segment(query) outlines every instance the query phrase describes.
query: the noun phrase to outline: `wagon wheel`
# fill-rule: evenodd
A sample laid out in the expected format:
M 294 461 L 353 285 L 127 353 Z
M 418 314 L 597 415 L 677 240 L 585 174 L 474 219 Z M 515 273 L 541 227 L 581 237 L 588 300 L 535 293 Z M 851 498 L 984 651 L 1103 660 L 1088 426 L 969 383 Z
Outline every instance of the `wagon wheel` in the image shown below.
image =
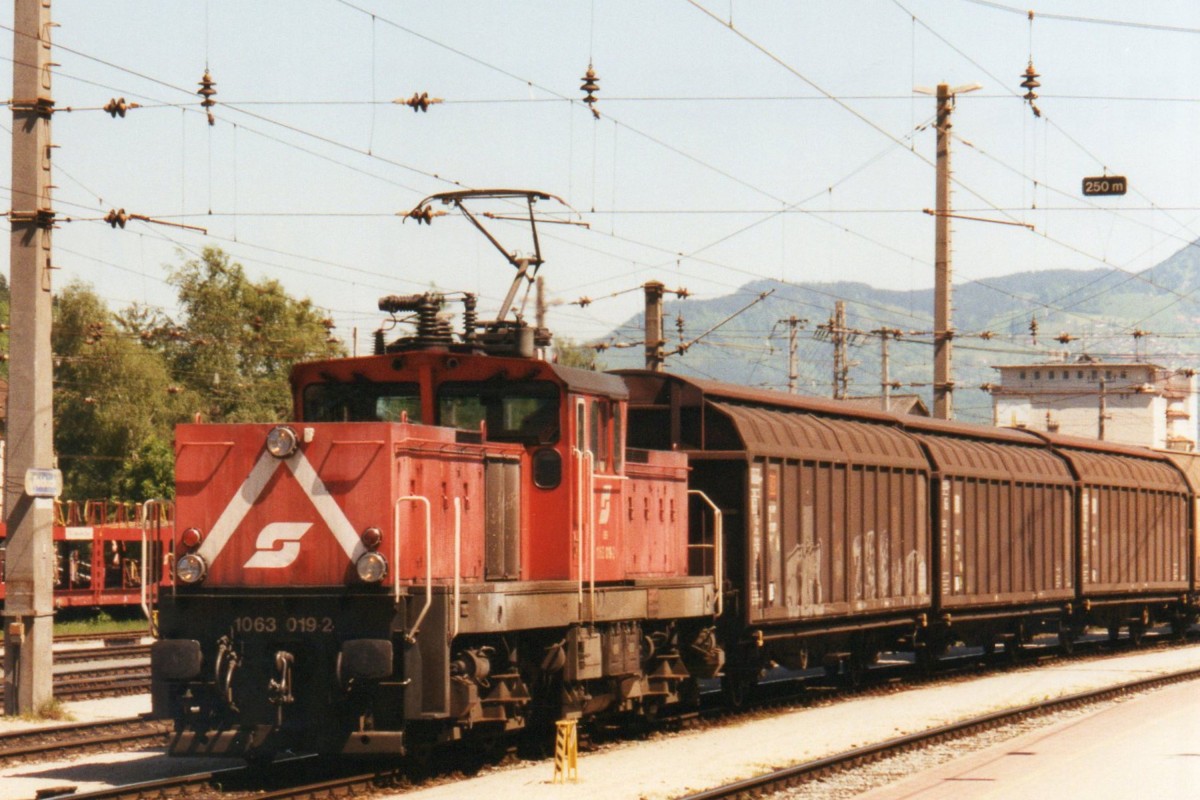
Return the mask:
M 248 752 L 244 755 L 244 759 L 249 767 L 256 769 L 263 769 L 270 766 L 274 761 L 277 755 L 276 750 L 271 749 L 261 748 Z
M 1183 641 L 1187 638 L 1187 634 L 1190 627 L 1190 621 L 1182 615 L 1177 615 L 1172 618 L 1170 622 L 1170 629 L 1172 638 L 1179 641 Z
M 1076 650 L 1076 644 L 1077 632 L 1074 627 L 1067 623 L 1063 623 L 1059 625 L 1058 636 L 1058 645 L 1061 653 L 1068 656 L 1074 654 Z
M 939 648 L 934 642 L 920 642 L 916 645 L 915 652 L 915 659 L 918 669 L 923 673 L 928 673 L 932 672 L 936 669 L 938 662 L 938 654 Z
M 859 688 L 865 683 L 870 664 L 877 660 L 878 654 L 873 655 L 869 652 L 853 650 L 843 658 L 839 659 L 831 674 L 829 666 L 825 667 L 827 674 L 837 679 L 844 687 L 854 689 Z
M 1109 624 L 1107 629 L 1108 631 L 1108 640 L 1113 643 L 1117 642 L 1119 638 L 1120 628 L 1120 624 Z
M 721 690 L 727 704 L 732 708 L 739 709 L 745 707 L 757 683 L 758 671 L 744 667 L 727 667 L 721 678 Z
M 1129 623 L 1128 628 L 1129 638 L 1131 646 L 1135 648 L 1140 648 L 1144 642 L 1144 635 L 1146 631 L 1146 624 L 1140 620 L 1134 620 Z

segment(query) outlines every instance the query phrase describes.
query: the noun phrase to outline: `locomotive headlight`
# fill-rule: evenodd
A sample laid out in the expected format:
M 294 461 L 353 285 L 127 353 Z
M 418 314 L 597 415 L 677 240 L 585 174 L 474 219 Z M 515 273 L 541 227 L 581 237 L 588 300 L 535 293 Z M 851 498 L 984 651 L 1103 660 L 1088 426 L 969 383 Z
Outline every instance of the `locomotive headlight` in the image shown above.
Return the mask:
M 287 426 L 278 426 L 268 434 L 266 443 L 268 451 L 277 458 L 285 458 L 293 454 L 298 446 L 298 436 L 292 428 Z
M 388 566 L 386 558 L 377 552 L 368 552 L 359 557 L 356 563 L 356 570 L 359 578 L 363 581 L 369 583 L 377 583 L 383 580 L 387 573 Z
M 205 577 L 207 569 L 206 561 L 198 554 L 190 553 L 182 556 L 176 561 L 175 570 L 175 576 L 181 582 L 190 584 L 199 582 Z

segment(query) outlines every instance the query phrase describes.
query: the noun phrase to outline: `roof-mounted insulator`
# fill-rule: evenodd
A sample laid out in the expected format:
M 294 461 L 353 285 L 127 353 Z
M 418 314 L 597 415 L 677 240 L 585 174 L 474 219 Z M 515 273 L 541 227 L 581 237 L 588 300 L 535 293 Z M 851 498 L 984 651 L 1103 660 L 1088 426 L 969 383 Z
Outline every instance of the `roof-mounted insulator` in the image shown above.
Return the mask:
M 394 103 L 408 106 L 416 112 L 427 112 L 429 106 L 435 104 L 440 104 L 444 102 L 442 98 L 430 97 L 427 93 L 423 92 L 421 93 L 414 93 L 413 96 L 407 99 L 398 99 L 393 101 Z
M 1041 75 L 1035 71 L 1032 60 L 1030 60 L 1023 75 L 1024 78 L 1021 83 L 1021 87 L 1026 89 L 1026 93 L 1022 96 L 1029 104 L 1035 116 L 1040 118 L 1041 114 L 1040 110 L 1033 101 L 1037 99 L 1039 95 L 1033 90 L 1039 88 L 1041 84 L 1037 79 Z
M 114 119 L 118 117 L 124 118 L 128 110 L 142 107 L 137 103 L 128 103 L 124 97 L 111 99 L 102 109 L 111 115 Z
M 216 83 L 212 78 L 210 72 L 206 69 L 199 85 L 201 88 L 196 92 L 204 98 L 200 104 L 206 111 L 208 123 L 211 126 L 215 125 L 215 120 L 214 115 L 211 109 L 216 105 L 216 101 L 212 98 L 217 94 L 215 87 Z
M 110 210 L 103 220 L 115 229 L 119 226 L 120 228 L 124 229 L 130 217 L 123 208 L 118 210 Z
M 583 83 L 580 88 L 585 94 L 583 101 L 588 107 L 596 120 L 600 119 L 600 115 L 594 106 L 598 99 L 594 94 L 599 91 L 598 82 L 599 78 L 590 62 L 588 68 L 582 79 Z

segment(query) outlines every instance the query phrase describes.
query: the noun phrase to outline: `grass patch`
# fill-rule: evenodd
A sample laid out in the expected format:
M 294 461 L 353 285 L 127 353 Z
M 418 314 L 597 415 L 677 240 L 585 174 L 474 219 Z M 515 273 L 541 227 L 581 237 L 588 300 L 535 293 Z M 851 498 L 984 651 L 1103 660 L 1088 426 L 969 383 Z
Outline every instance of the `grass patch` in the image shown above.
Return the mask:
M 98 635 L 113 633 L 146 632 L 149 627 L 147 620 L 139 614 L 135 617 L 115 617 L 106 611 L 92 612 L 85 616 L 74 616 L 65 618 L 60 615 L 54 622 L 54 636 L 89 634 Z
M 22 714 L 18 718 L 25 721 L 34 722 L 44 722 L 48 721 L 69 722 L 75 719 L 59 699 L 54 698 L 40 706 L 35 712 Z

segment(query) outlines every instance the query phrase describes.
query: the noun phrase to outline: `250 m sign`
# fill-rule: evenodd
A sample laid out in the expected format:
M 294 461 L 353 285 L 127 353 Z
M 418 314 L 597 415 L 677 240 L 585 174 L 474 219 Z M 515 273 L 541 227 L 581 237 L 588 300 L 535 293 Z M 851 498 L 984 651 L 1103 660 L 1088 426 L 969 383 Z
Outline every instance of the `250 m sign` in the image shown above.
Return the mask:
M 1123 176 L 1101 176 L 1099 177 L 1085 177 L 1082 181 L 1083 196 L 1089 196 L 1124 195 L 1127 190 L 1127 179 Z

